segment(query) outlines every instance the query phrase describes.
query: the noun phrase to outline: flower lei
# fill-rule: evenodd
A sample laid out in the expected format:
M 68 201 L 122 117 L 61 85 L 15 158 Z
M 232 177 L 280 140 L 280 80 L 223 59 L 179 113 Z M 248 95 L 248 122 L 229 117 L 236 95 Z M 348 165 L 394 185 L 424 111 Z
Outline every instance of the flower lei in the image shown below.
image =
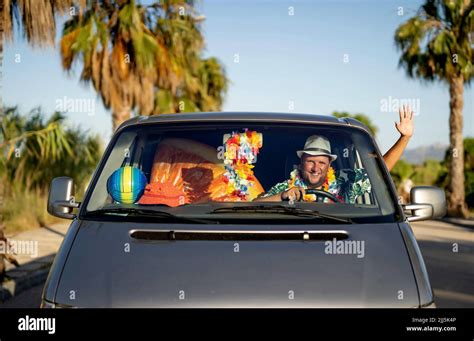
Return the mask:
M 304 188 L 308 188 L 304 181 L 301 177 L 298 168 L 296 168 L 290 173 L 289 188 L 294 188 L 292 187 L 299 186 Z M 327 174 L 326 179 L 322 186 L 322 189 L 327 192 L 331 192 L 331 191 L 335 186 L 336 182 L 336 178 L 334 169 L 330 166 Z M 304 201 L 316 201 L 316 194 L 305 194 L 303 198 Z
M 226 171 L 224 174 L 224 180 L 227 184 L 227 194 L 247 200 L 249 193 L 249 187 L 253 185 L 253 170 L 259 150 L 262 146 L 262 135 L 254 131 L 248 131 L 246 128 L 243 133 L 233 132 L 229 138 L 225 141 L 224 166 Z

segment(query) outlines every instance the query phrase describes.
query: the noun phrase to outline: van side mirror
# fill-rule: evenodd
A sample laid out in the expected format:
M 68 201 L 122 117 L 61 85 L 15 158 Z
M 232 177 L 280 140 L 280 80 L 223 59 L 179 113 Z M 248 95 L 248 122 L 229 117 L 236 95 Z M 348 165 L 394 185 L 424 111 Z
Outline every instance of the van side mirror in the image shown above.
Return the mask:
M 444 191 L 442 189 L 432 186 L 416 186 L 411 189 L 410 194 L 410 204 L 404 206 L 404 210 L 409 212 L 411 215 L 406 219 L 409 221 L 419 221 L 434 218 L 442 218 L 446 213 L 446 200 Z
M 78 208 L 81 203 L 75 202 L 74 195 L 74 186 L 73 179 L 69 177 L 57 177 L 52 180 L 49 192 L 47 210 L 51 215 L 67 219 L 73 219 L 77 216 L 72 213 L 74 208 Z

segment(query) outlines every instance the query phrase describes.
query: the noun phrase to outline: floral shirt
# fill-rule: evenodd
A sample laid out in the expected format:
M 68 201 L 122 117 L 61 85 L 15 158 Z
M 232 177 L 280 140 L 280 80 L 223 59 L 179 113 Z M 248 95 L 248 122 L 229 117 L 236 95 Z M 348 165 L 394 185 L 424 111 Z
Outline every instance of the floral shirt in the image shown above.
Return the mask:
M 368 177 L 367 172 L 364 168 L 348 169 L 339 170 L 334 176 L 334 172 L 331 167 L 326 182 L 323 184 L 322 189 L 332 194 L 343 202 L 352 204 L 355 203 L 358 197 L 371 192 L 371 185 Z M 290 179 L 275 185 L 260 197 L 268 197 L 285 191 L 293 187 L 298 186 L 305 188 L 308 188 L 304 181 L 301 177 L 297 168 L 295 168 L 290 174 Z M 312 201 L 315 200 L 308 197 L 313 195 L 307 195 L 304 200 Z M 323 202 L 329 202 L 329 198 L 324 198 Z

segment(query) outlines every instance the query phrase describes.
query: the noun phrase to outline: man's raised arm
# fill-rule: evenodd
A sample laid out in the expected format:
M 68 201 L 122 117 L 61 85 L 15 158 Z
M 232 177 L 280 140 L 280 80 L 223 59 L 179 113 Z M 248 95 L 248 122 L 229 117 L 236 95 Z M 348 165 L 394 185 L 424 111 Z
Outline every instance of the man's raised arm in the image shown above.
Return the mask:
M 395 126 L 400 135 L 399 139 L 396 142 L 384 155 L 383 157 L 389 171 L 393 168 L 400 158 L 414 132 L 413 113 L 409 107 L 402 106 L 399 111 L 400 121 L 399 123 L 395 122 Z

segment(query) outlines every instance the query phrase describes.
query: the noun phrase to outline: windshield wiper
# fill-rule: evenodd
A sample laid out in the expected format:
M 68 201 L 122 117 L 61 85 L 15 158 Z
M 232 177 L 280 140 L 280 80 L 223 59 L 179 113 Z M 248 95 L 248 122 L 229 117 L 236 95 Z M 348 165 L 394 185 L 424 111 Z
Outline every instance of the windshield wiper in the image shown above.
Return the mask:
M 351 218 L 347 218 L 339 217 L 323 213 L 317 211 L 304 209 L 295 207 L 289 207 L 280 205 L 272 206 L 257 205 L 253 206 L 228 207 L 218 208 L 210 212 L 211 214 L 230 213 L 274 213 L 283 214 L 301 217 L 316 218 L 320 218 L 332 221 L 336 221 L 345 223 L 354 224 Z
M 102 209 L 89 212 L 85 215 L 88 217 L 95 217 L 102 216 L 105 214 L 127 214 L 127 216 L 136 217 L 143 217 L 164 218 L 172 220 L 205 224 L 219 224 L 219 221 L 212 220 L 193 218 L 178 216 L 168 212 L 156 210 L 144 209 L 132 208 L 120 207 L 115 208 Z

